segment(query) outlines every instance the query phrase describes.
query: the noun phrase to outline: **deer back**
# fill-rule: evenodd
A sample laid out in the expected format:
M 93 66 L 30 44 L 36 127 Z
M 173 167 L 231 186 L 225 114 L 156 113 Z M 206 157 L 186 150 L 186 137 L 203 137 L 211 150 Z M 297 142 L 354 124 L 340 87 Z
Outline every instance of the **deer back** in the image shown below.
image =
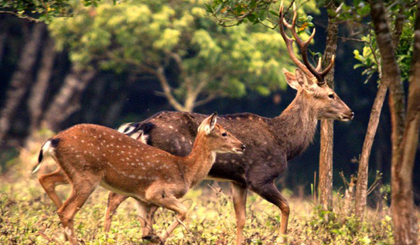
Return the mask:
M 280 155 L 284 154 L 282 147 L 277 144 L 276 136 L 272 133 L 272 119 L 266 118 L 249 113 L 242 113 L 229 115 L 219 116 L 218 123 L 234 135 L 245 144 L 247 148 L 243 155 L 225 154 L 217 156 L 216 161 L 211 170 L 210 175 L 215 178 L 230 179 L 243 182 L 246 167 L 261 159 L 274 160 L 276 155 Z M 135 130 L 130 133 L 134 134 L 140 131 L 149 137 L 147 143 L 156 147 L 163 149 L 176 155 L 184 156 L 188 154 L 191 149 L 194 138 L 197 132 L 195 127 L 206 115 L 195 113 L 173 112 L 160 112 L 147 120 L 139 124 Z
M 77 179 L 81 176 L 101 176 L 102 180 L 101 185 L 125 194 L 136 193 L 139 189 L 143 189 L 155 181 L 172 182 L 183 181 L 182 176 L 178 172 L 178 157 L 172 155 L 160 149 L 144 144 L 133 139 L 112 129 L 97 125 L 85 124 L 79 124 L 64 131 L 53 137 L 49 142 L 54 142 L 52 153 L 53 156 L 70 179 Z

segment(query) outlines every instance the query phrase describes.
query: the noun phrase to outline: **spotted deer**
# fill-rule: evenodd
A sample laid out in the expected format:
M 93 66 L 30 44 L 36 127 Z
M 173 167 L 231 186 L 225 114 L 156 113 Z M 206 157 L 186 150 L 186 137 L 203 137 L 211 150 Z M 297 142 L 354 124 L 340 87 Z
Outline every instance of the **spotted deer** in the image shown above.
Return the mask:
M 72 191 L 69 197 L 57 211 L 65 231 L 65 235 L 71 244 L 77 244 L 77 239 L 73 227 L 73 219 L 75 215 L 95 189 L 99 185 L 119 194 L 135 198 L 145 210 L 154 210 L 158 207 L 164 207 L 177 213 L 177 218 L 167 229 L 158 236 L 148 236 L 144 237 L 163 244 L 173 230 L 186 218 L 187 209 L 179 199 L 185 195 L 190 188 L 198 184 L 208 173 L 215 160 L 217 153 L 228 153 L 243 154 L 245 147 L 242 142 L 237 139 L 216 122 L 218 116 L 214 114 L 203 120 L 197 130 L 197 135 L 190 153 L 184 157 L 176 156 L 157 148 L 144 144 L 116 131 L 102 126 L 89 124 L 80 124 L 61 132 L 44 143 L 39 156 L 39 164 L 41 164 L 44 154 L 50 152 L 53 159 L 57 162 L 72 186 Z M 142 220 L 143 234 L 149 234 L 150 220 L 146 216 Z M 45 189 L 52 200 L 57 198 L 55 192 Z M 39 178 L 43 185 L 43 175 Z
M 218 122 L 233 134 L 247 146 L 247 151 L 241 156 L 229 154 L 218 156 L 206 179 L 230 181 L 237 226 L 237 237 L 236 241 L 238 245 L 244 243 L 243 230 L 246 219 L 246 204 L 247 190 L 251 190 L 280 209 L 281 213 L 281 224 L 278 235 L 280 241 L 287 230 L 290 208 L 287 201 L 278 190 L 274 183 L 277 178 L 286 170 L 288 161 L 294 158 L 305 150 L 313 139 L 319 119 L 330 119 L 342 121 L 348 121 L 353 119 L 354 113 L 325 82 L 324 78 L 332 68 L 335 61 L 333 57 L 326 69 L 321 70 L 320 61 L 315 69 L 308 60 L 307 48 L 315 34 L 315 30 L 306 42 L 300 39 L 295 30 L 297 15 L 295 7 L 291 25 L 283 17 L 283 5 L 279 13 L 280 19 L 280 32 L 286 44 L 289 55 L 297 67 L 294 74 L 284 69 L 283 73 L 289 86 L 297 91 L 296 96 L 290 105 L 278 116 L 274 118 L 268 118 L 249 113 L 242 113 L 220 116 Z M 194 138 L 197 134 L 197 126 L 206 116 L 198 113 L 176 112 L 159 112 L 142 122 L 123 125 L 121 131 L 140 141 L 180 156 L 186 156 L 192 148 Z M 127 197 L 116 193 L 110 192 L 105 220 L 105 230 L 109 230 L 112 216 L 118 207 Z M 58 170 L 45 178 L 45 187 L 53 190 L 56 184 L 66 183 L 63 177 Z M 289 29 L 301 52 L 303 63 L 299 60 L 293 51 L 293 39 L 286 35 L 284 25 Z M 140 211 L 141 217 L 146 217 L 151 221 L 156 208 Z

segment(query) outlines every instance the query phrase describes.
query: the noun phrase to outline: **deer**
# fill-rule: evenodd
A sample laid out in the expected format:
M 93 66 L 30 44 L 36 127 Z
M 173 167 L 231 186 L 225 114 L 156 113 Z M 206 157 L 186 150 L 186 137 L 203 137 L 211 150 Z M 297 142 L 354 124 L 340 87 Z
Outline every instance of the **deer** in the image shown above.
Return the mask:
M 289 87 L 297 91 L 295 98 L 281 114 L 274 118 L 268 118 L 250 113 L 238 113 L 219 116 L 218 122 L 233 134 L 247 146 L 247 151 L 241 156 L 228 154 L 218 156 L 206 179 L 230 182 L 236 219 L 236 245 L 244 243 L 243 229 L 246 221 L 246 201 L 248 189 L 279 208 L 281 212 L 281 224 L 277 235 L 279 242 L 283 242 L 287 231 L 290 208 L 288 202 L 275 185 L 275 180 L 286 170 L 288 162 L 305 151 L 314 138 L 317 126 L 319 120 L 324 119 L 343 121 L 349 121 L 353 119 L 354 113 L 325 82 L 325 77 L 334 66 L 335 60 L 333 55 L 328 66 L 322 71 L 320 58 L 317 67 L 313 67 L 308 58 L 307 49 L 315 34 L 315 28 L 307 41 L 303 41 L 296 32 L 297 8 L 293 6 L 293 16 L 291 25 L 284 18 L 283 3 L 279 11 L 279 28 L 286 45 L 289 56 L 297 67 L 294 74 L 283 68 L 283 72 Z M 194 138 L 197 134 L 197 125 L 207 116 L 199 113 L 165 111 L 160 112 L 141 122 L 125 124 L 119 130 L 135 139 L 179 156 L 186 156 L 192 148 Z M 110 191 L 104 225 L 105 231 L 109 231 L 113 214 L 121 203 L 129 197 Z M 59 170 L 45 178 L 44 183 L 47 188 L 54 189 L 56 184 L 61 184 L 66 182 Z M 156 209 L 142 209 L 139 217 L 147 217 L 148 221 L 153 221 L 153 215 Z M 293 45 L 295 40 L 301 53 L 302 61 L 294 54 Z M 287 35 L 284 26 L 291 32 L 292 38 Z
M 280 209 L 281 213 L 281 223 L 278 236 L 280 242 L 284 241 L 283 235 L 286 234 L 290 209 L 288 202 L 279 191 L 275 185 L 275 180 L 286 170 L 288 162 L 303 152 L 313 140 L 316 130 L 318 120 L 327 119 L 342 121 L 349 121 L 353 119 L 354 113 L 325 82 L 325 77 L 334 66 L 335 60 L 334 55 L 326 69 L 321 70 L 321 58 L 316 68 L 311 65 L 308 58 L 307 49 L 315 34 L 315 28 L 307 41 L 303 41 L 296 32 L 297 10 L 293 4 L 293 16 L 291 25 L 284 18 L 283 4 L 281 4 L 279 12 L 280 19 L 279 24 L 280 33 L 285 41 L 288 53 L 297 68 L 294 74 L 283 68 L 283 72 L 289 87 L 297 91 L 296 97 L 292 102 L 277 118 L 267 118 L 249 113 L 240 113 L 220 116 L 220 124 L 230 131 L 247 146 L 247 150 L 243 156 L 230 155 L 218 156 L 215 163 L 206 179 L 210 179 L 231 182 L 231 187 L 237 226 L 237 237 L 236 244 L 242 244 L 244 240 L 243 231 L 246 220 L 246 206 L 247 190 L 251 190 Z M 180 156 L 187 154 L 192 145 L 191 141 L 196 133 L 194 129 L 196 124 L 206 115 L 184 112 L 168 112 L 159 112 L 142 122 L 123 125 L 120 129 L 122 132 L 146 143 Z M 110 193 L 105 221 L 106 230 L 109 230 L 112 217 L 118 207 L 127 197 L 114 193 Z M 303 63 L 298 59 L 293 50 L 295 40 L 301 52 Z M 291 32 L 293 39 L 286 34 L 284 26 Z M 151 210 L 151 217 L 155 210 Z
M 103 126 L 91 124 L 79 124 L 59 133 L 45 142 L 41 148 L 36 169 L 41 165 L 44 154 L 49 153 L 58 164 L 72 187 L 71 194 L 57 212 L 65 232 L 65 237 L 72 244 L 77 244 L 77 238 L 74 232 L 74 217 L 92 193 L 99 185 L 114 192 L 135 198 L 145 210 L 154 210 L 161 207 L 174 211 L 177 215 L 175 221 L 158 236 L 143 237 L 163 245 L 174 229 L 186 219 L 187 209 L 179 199 L 183 197 L 189 189 L 201 182 L 207 175 L 216 159 L 216 155 L 225 153 L 242 154 L 245 149 L 245 145 L 217 123 L 217 114 L 214 113 L 202 121 L 197 130 L 197 135 L 190 153 L 183 157 L 174 155 L 162 150 L 140 142 L 115 130 Z M 144 234 L 148 234 L 150 218 L 144 217 L 142 224 Z M 45 189 L 53 201 L 55 193 Z M 44 180 L 41 175 L 40 182 Z

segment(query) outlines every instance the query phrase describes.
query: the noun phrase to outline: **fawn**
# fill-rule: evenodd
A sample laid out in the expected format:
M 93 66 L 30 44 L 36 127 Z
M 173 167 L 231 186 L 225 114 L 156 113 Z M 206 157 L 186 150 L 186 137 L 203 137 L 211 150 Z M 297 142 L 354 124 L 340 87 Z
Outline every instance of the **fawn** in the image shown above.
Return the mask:
M 73 244 L 77 244 L 77 239 L 73 227 L 73 218 L 99 184 L 114 192 L 135 198 L 147 209 L 155 209 L 160 206 L 171 210 L 177 213 L 177 218 L 165 231 L 158 236 L 148 236 L 143 238 L 150 239 L 164 243 L 173 230 L 186 218 L 187 209 L 178 199 L 184 196 L 190 188 L 198 184 L 208 173 L 216 158 L 216 153 L 231 153 L 240 154 L 244 152 L 245 146 L 221 126 L 216 124 L 217 114 L 215 113 L 204 119 L 198 128 L 198 133 L 190 154 L 185 157 L 176 156 L 154 147 L 144 144 L 114 130 L 102 126 L 89 124 L 79 124 L 61 132 L 45 142 L 40 151 L 37 169 L 42 161 L 44 154 L 49 152 L 65 174 L 72 187 L 71 195 L 57 211 L 64 229 L 66 238 Z M 147 217 L 142 221 L 143 232 L 147 234 L 150 227 Z M 44 188 L 52 200 L 58 198 L 56 192 Z M 42 175 L 40 181 L 42 185 Z

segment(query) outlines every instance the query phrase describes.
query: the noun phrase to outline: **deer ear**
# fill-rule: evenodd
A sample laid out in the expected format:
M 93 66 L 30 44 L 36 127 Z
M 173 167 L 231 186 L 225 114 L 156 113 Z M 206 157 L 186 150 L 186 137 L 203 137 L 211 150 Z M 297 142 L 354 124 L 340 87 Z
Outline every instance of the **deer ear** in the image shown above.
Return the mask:
M 300 85 L 302 89 L 303 89 L 309 93 L 313 93 L 315 90 L 317 86 L 315 82 L 311 79 L 316 79 L 313 77 L 308 77 L 302 70 L 298 69 L 296 69 L 295 73 L 296 79 Z
M 218 114 L 219 113 L 215 112 L 210 116 L 210 131 L 214 129 L 215 126 L 217 121 Z
M 217 112 L 214 113 L 205 119 L 203 120 L 198 129 L 198 132 L 204 132 L 205 134 L 209 134 L 214 128 L 216 124 L 217 120 Z
M 301 88 L 301 86 L 298 81 L 296 76 L 288 71 L 284 68 L 283 67 L 283 72 L 285 76 L 286 80 L 286 81 L 290 87 L 296 90 L 302 89 Z

